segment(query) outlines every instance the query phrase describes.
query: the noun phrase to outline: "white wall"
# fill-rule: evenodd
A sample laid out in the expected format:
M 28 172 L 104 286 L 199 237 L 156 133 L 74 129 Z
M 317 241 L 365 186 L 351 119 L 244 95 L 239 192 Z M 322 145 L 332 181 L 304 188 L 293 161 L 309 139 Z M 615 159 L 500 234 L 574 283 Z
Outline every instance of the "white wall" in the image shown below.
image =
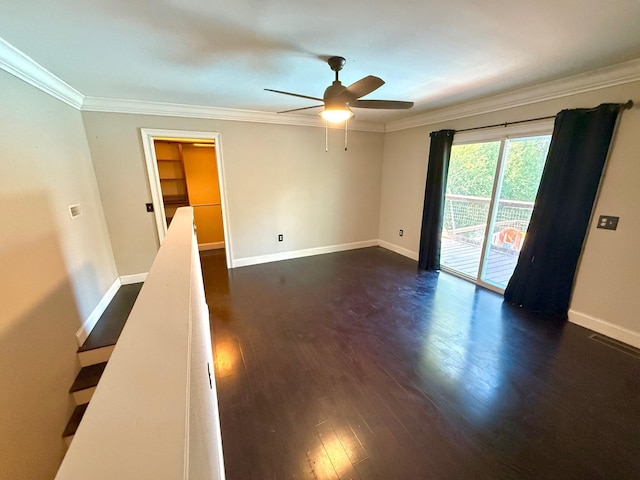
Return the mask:
M 595 221 L 591 224 L 575 285 L 571 306 L 570 320 L 640 348 L 640 294 L 640 259 L 638 243 L 640 239 L 640 136 L 640 108 L 636 107 L 623 113 L 610 153 L 609 161 L 595 211 L 595 219 L 600 215 L 613 215 L 621 217 L 617 231 L 597 229 Z M 640 105 L 640 85 L 635 91 L 635 100 Z
M 331 129 L 329 152 L 325 153 L 325 131 L 320 128 L 158 116 L 89 112 L 82 112 L 118 268 L 121 276 L 147 272 L 158 247 L 153 214 L 147 213 L 144 204 L 151 201 L 139 128 L 169 129 L 220 132 L 227 191 L 229 221 L 234 259 L 245 259 L 315 248 L 377 239 L 380 198 L 383 134 L 357 131 L 349 131 L 349 150 L 344 152 L 344 131 Z M 277 242 L 278 233 L 284 234 L 284 242 Z
M 587 236 L 582 262 L 578 270 L 570 315 L 571 320 L 633 344 L 640 346 L 640 295 L 635 294 L 640 288 L 640 256 L 636 254 L 640 228 L 640 217 L 637 213 L 640 203 L 640 190 L 637 183 L 640 178 L 640 162 L 637 153 L 640 149 L 640 82 L 547 101 L 502 111 L 387 133 L 385 138 L 380 216 L 380 239 L 408 256 L 417 258 L 429 146 L 429 132 L 445 128 L 460 129 L 554 115 L 566 108 L 594 107 L 602 103 L 623 103 L 630 99 L 636 100 L 636 105 L 632 110 L 624 112 L 618 133 L 613 143 L 610 160 L 595 213 L 620 216 L 620 225 L 616 232 L 597 230 L 593 224 Z M 404 228 L 404 237 L 397 236 L 399 228 Z
M 76 110 L 0 70 L 0 264 L 2 268 L 0 281 L 0 479 L 48 479 L 53 477 L 65 450 L 61 435 L 72 407 L 68 390 L 78 369 L 76 332 L 117 277 L 81 117 Z M 84 215 L 71 221 L 67 208 L 70 204 L 80 204 Z

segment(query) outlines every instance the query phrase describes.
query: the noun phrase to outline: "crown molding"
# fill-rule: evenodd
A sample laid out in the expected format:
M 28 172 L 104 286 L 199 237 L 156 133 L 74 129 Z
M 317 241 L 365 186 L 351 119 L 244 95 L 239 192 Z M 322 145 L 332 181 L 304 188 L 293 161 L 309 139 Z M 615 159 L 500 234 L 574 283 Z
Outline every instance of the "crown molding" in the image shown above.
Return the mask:
M 4 40 L 0 37 L 0 69 L 1 69 L 65 103 L 77 109 L 81 108 L 84 97 L 81 93 Z
M 325 127 L 324 121 L 319 118 L 303 115 L 281 114 L 267 112 L 220 108 L 204 106 L 133 100 L 117 99 L 86 96 L 81 111 L 150 115 L 182 117 L 273 124 L 318 127 Z M 384 125 L 380 123 L 357 121 L 350 121 L 348 125 L 350 130 L 384 133 Z M 343 124 L 339 124 L 330 128 L 343 128 Z
M 640 58 L 630 61 L 553 81 L 501 94 L 440 109 L 400 120 L 386 123 L 386 132 L 391 132 L 469 117 L 508 109 L 606 88 L 634 82 L 640 81 Z
M 151 115 L 185 117 L 298 126 L 325 127 L 325 123 L 319 118 L 303 115 L 273 113 L 269 112 L 229 109 L 203 106 L 85 96 L 77 90 L 0 37 L 0 68 L 40 90 L 77 109 L 87 111 Z M 467 102 L 384 124 L 354 120 L 349 122 L 349 128 L 353 130 L 382 133 L 402 130 L 484 114 L 634 82 L 640 81 L 640 58 L 634 60 L 557 80 L 473 101 Z M 330 128 L 342 128 L 341 124 Z

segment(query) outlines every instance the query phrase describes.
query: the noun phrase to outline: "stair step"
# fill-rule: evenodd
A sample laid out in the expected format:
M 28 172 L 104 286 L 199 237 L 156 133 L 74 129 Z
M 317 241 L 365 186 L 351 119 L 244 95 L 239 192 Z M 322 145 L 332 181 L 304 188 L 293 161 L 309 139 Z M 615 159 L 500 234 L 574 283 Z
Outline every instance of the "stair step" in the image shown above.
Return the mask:
M 117 341 L 136 300 L 142 286 L 142 282 L 134 284 L 122 285 L 118 290 L 83 344 L 78 350 L 78 354 L 115 345 Z
M 69 421 L 66 426 L 62 436 L 65 438 L 71 437 L 75 434 L 80 423 L 85 413 L 89 403 L 87 403 L 76 406 Z
M 71 393 L 84 389 L 96 386 L 108 362 L 103 362 L 85 367 L 81 369 L 69 391 Z
M 95 364 L 85 366 L 81 369 L 69 391 L 69 393 L 73 394 L 76 404 L 88 403 L 94 391 L 107 364 L 107 361 Z
M 107 362 L 116 346 L 114 345 L 88 350 L 82 352 L 78 352 L 78 356 L 80 363 L 82 367 L 89 366 L 100 363 Z
M 132 309 L 143 284 L 137 284 L 121 285 L 82 346 L 78 350 L 78 357 L 82 367 L 69 391 L 75 398 L 77 405 L 62 435 L 69 446 L 72 439 L 88 406 L 89 401 L 96 387 Z

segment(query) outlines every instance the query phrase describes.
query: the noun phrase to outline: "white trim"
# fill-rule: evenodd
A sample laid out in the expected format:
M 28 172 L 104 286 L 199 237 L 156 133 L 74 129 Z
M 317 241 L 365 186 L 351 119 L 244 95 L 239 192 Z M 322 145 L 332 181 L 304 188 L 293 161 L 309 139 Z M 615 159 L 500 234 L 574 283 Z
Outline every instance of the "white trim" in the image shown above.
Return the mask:
M 221 135 L 218 132 L 215 136 L 215 147 L 218 175 L 219 187 L 220 193 L 221 209 L 223 224 L 223 232 L 225 247 L 226 264 L 231 268 L 233 268 L 233 248 L 231 232 L 231 222 L 228 207 L 227 190 L 228 192 L 223 156 Z
M 630 330 L 598 318 L 593 317 L 587 314 L 570 309 L 568 316 L 570 322 L 612 338 L 640 349 L 640 332 Z
M 86 96 L 1 38 L 0 39 L 0 68 L 35 87 L 79 110 L 90 111 L 199 118 L 287 125 L 324 127 L 325 123 L 316 116 L 220 108 L 204 106 Z M 615 86 L 640 81 L 640 58 L 630 61 L 513 91 L 484 98 L 386 123 L 366 122 L 356 120 L 349 122 L 349 129 L 382 133 L 401 130 L 478 115 Z M 331 128 L 343 128 L 339 125 Z
M 212 250 L 217 249 L 221 249 L 225 248 L 225 243 L 226 242 L 222 241 L 221 242 L 201 243 L 198 244 L 198 247 L 199 251 Z
M 154 138 L 176 138 L 209 140 L 214 142 L 215 148 L 220 194 L 223 225 L 224 241 L 226 249 L 226 262 L 229 268 L 233 268 L 232 243 L 230 221 L 228 210 L 227 189 L 223 157 L 221 134 L 216 132 L 156 129 L 140 128 L 141 135 L 154 211 L 159 242 L 161 246 L 167 230 L 164 207 L 155 152 Z
M 58 77 L 40 65 L 35 61 L 8 43 L 4 39 L 0 38 L 0 68 L 40 90 L 77 109 L 81 109 L 85 96 Z
M 269 112 L 222 108 L 205 106 L 134 100 L 118 99 L 99 97 L 85 97 L 82 106 L 82 111 L 88 111 L 148 115 L 167 116 L 234 121 L 257 123 L 319 127 L 325 128 L 325 122 L 318 116 L 295 114 L 280 114 Z M 349 129 L 354 130 L 384 133 L 385 129 L 383 124 L 353 120 L 349 122 Z M 344 129 L 344 124 L 330 125 L 331 128 Z
M 167 232 L 166 214 L 165 213 L 158 168 L 154 142 L 154 137 L 162 135 L 154 134 L 155 130 L 150 130 L 142 128 L 141 132 L 144 154 L 153 206 L 159 245 L 161 245 L 164 238 Z
M 379 239 L 379 246 L 386 249 L 416 261 L 418 261 L 419 256 L 418 253 L 388 242 Z
M 79 346 L 82 346 L 102 315 L 120 287 L 122 283 L 120 278 L 116 278 L 113 283 L 106 292 L 93 310 L 85 320 L 80 328 L 76 333 L 76 336 Z
M 506 93 L 467 102 L 387 123 L 385 132 L 390 132 L 423 126 L 477 115 L 490 113 L 507 109 L 611 87 L 640 81 L 640 59 L 635 59 L 630 61 L 540 84 Z
M 325 123 L 316 116 L 221 108 L 205 106 L 86 96 L 7 42 L 0 37 L 0 68 L 48 94 L 79 110 L 88 111 L 198 118 L 286 125 L 324 127 Z M 626 62 L 504 93 L 471 101 L 386 123 L 369 122 L 354 120 L 349 122 L 349 129 L 382 133 L 396 131 L 488 113 L 630 83 L 640 81 L 640 58 Z M 331 128 L 343 128 L 340 124 Z
M 126 285 L 138 283 L 142 283 L 146 280 L 148 273 L 147 272 L 143 273 L 135 274 L 120 276 L 120 281 L 122 285 Z
M 363 248 L 374 246 L 378 246 L 379 240 L 370 240 L 366 241 L 357 242 L 320 247 L 263 255 L 251 257 L 246 257 L 234 260 L 232 268 L 268 263 L 311 256 Z

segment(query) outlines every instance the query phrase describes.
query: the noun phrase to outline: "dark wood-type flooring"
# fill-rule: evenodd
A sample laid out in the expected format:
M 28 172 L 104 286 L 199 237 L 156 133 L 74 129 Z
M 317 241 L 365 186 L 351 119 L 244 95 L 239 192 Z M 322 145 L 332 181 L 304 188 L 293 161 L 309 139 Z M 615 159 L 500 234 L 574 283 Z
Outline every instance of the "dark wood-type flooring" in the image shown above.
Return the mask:
M 206 252 L 202 256 L 207 299 L 211 312 L 224 456 L 228 480 L 309 479 L 640 479 L 640 359 L 589 338 L 590 331 L 569 323 L 539 318 L 503 304 L 501 296 L 442 272 L 418 272 L 415 262 L 377 247 L 254 266 L 225 271 L 223 252 Z
M 106 346 L 115 345 L 122 331 L 139 293 L 142 287 L 143 283 L 135 283 L 133 284 L 121 285 L 114 297 L 107 307 L 83 344 L 78 350 L 78 352 L 83 352 Z

